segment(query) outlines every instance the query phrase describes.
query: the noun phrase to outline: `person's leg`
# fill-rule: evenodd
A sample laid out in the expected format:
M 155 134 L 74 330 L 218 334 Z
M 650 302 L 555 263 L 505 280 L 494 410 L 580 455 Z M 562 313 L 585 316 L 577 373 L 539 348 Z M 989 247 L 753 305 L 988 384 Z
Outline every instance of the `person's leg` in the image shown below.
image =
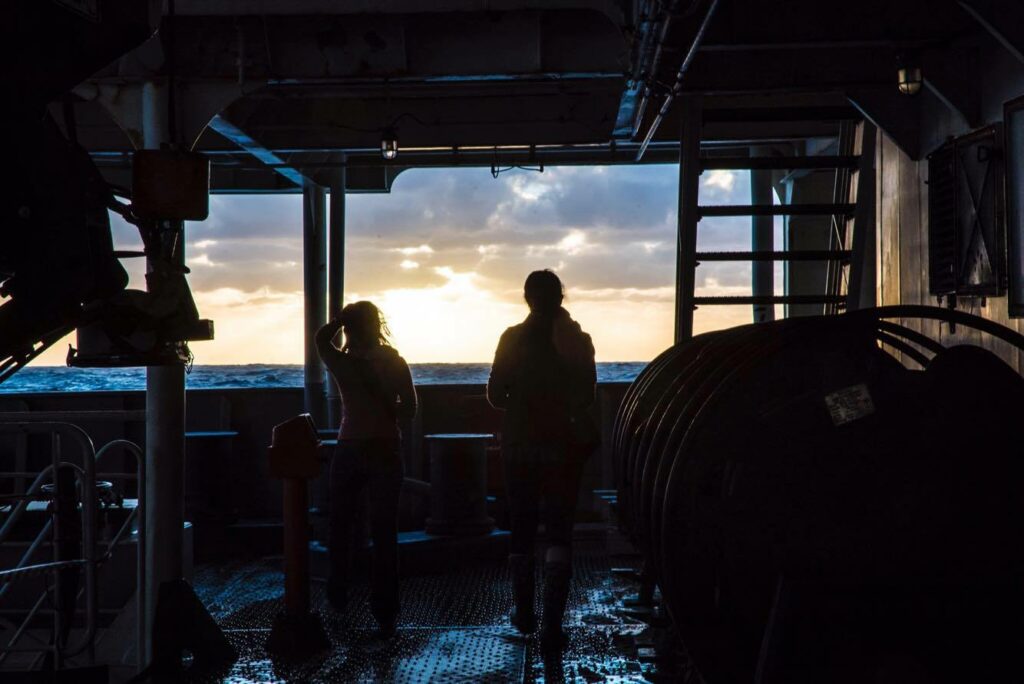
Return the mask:
M 507 445 L 501 450 L 510 515 L 509 567 L 511 576 L 514 608 L 510 618 L 513 625 L 524 634 L 531 633 L 536 627 L 535 611 L 534 556 L 538 518 L 538 494 L 539 490 L 537 467 L 534 450 L 527 445 Z
M 327 597 L 332 608 L 338 611 L 345 611 L 348 586 L 359 533 L 359 526 L 362 519 L 362 490 L 365 484 L 365 478 L 361 466 L 362 456 L 359 444 L 341 442 L 335 450 L 330 467 L 330 508 L 329 549 L 330 571 L 327 586 Z
M 404 474 L 404 470 L 398 442 L 376 442 L 369 457 L 370 519 L 371 535 L 373 543 L 373 563 L 371 585 L 371 610 L 382 631 L 389 634 L 394 631 L 400 608 L 398 562 L 398 504 Z
M 560 446 L 554 446 L 547 450 L 543 459 L 543 498 L 545 529 L 548 544 L 545 556 L 545 575 L 541 637 L 542 648 L 557 649 L 564 645 L 565 639 L 562 624 L 569 594 L 572 574 L 572 534 L 580 480 L 582 473 L 582 460 L 572 451 Z

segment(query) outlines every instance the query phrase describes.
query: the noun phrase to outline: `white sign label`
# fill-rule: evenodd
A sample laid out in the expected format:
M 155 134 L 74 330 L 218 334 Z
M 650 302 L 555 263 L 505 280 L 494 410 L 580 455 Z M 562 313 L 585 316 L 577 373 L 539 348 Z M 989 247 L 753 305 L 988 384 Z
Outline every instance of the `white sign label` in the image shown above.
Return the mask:
M 825 401 L 835 425 L 840 426 L 874 413 L 875 409 L 867 386 L 863 384 L 851 386 L 825 396 Z

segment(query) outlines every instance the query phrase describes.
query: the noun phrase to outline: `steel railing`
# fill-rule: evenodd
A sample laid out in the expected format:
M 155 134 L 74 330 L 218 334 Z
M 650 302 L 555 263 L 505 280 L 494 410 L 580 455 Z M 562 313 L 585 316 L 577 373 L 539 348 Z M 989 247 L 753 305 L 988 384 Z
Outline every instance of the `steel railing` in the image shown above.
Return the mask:
M 65 659 L 86 653 L 90 663 L 94 663 L 98 616 L 97 573 L 101 566 L 111 559 L 117 546 L 127 542 L 133 523 L 137 523 L 136 573 L 137 623 L 136 666 L 142 669 L 145 603 L 142 589 L 145 578 L 144 492 L 145 484 L 144 454 L 138 445 L 123 439 L 114 440 L 96 451 L 87 433 L 76 425 L 51 419 L 59 416 L 47 415 L 43 421 L 20 416 L 17 421 L 0 422 L 0 433 L 51 434 L 51 463 L 38 473 L 22 472 L 0 473 L 7 477 L 35 477 L 0 529 L 0 545 L 7 541 L 31 503 L 50 480 L 54 485 L 53 499 L 60 495 L 57 474 L 60 468 L 71 468 L 75 472 L 82 496 L 82 557 L 75 559 L 58 558 L 58 545 L 53 543 L 54 561 L 46 563 L 33 563 L 33 558 L 54 532 L 54 517 L 46 522 L 13 568 L 0 571 L 0 601 L 20 578 L 58 572 L 74 567 L 84 568 L 85 585 L 76 595 L 76 609 L 84 594 L 84 633 L 74 646 L 62 643 L 62 616 L 58 607 L 60 582 L 53 582 L 54 590 L 45 589 L 19 624 L 3 619 L 15 632 L 6 644 L 0 643 L 0 665 L 13 652 L 35 652 L 39 654 L 32 666 L 48 653 L 53 653 L 54 667 L 61 667 Z M 97 465 L 104 455 L 118 449 L 125 450 L 135 456 L 137 464 L 135 475 L 120 473 L 102 474 L 109 479 L 137 480 L 138 503 L 100 553 L 97 542 Z M 29 631 L 28 627 L 53 593 L 53 643 L 45 643 Z M 82 458 L 82 466 L 61 459 L 61 437 L 68 437 L 78 445 Z M 20 643 L 24 637 L 34 638 L 36 645 L 24 645 Z

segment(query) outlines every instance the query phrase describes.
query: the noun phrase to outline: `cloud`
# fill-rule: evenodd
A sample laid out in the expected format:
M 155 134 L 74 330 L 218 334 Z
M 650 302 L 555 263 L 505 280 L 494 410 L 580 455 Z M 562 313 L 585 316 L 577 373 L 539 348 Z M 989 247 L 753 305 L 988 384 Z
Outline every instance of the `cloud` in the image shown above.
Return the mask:
M 568 288 L 570 309 L 592 328 L 601 358 L 645 358 L 671 342 L 675 275 L 678 165 L 545 168 L 543 173 L 515 169 L 495 179 L 484 168 L 422 169 L 401 172 L 389 194 L 352 194 L 346 200 L 345 299 L 358 297 L 394 307 L 393 327 L 402 331 L 403 351 L 421 360 L 487 359 L 493 351 L 490 338 L 523 316 L 522 283 L 529 271 L 554 268 Z M 202 315 L 216 320 L 218 339 L 196 348 L 200 363 L 233 355 L 258 363 L 260 353 L 278 359 L 286 348 L 292 362 L 301 361 L 301 318 L 303 277 L 302 196 L 296 195 L 212 196 L 208 220 L 185 223 L 190 283 Z M 702 251 L 750 250 L 750 221 L 745 218 L 713 218 L 700 221 L 698 249 Z M 697 285 L 705 292 L 749 292 L 750 265 L 708 262 L 697 268 Z M 746 173 L 712 171 L 701 177 L 701 203 L 749 203 L 749 181 Z M 137 228 L 113 217 L 112 230 L 117 249 L 141 249 Z M 707 311 L 699 310 L 696 321 L 743 321 L 747 307 L 716 307 L 733 311 Z M 144 289 L 145 259 L 124 260 L 135 288 Z
M 736 176 L 735 171 L 716 169 L 709 172 L 702 182 L 705 188 L 717 188 L 726 192 L 732 191 L 736 181 Z
M 701 175 L 699 199 L 702 204 L 748 204 L 750 200 L 749 172 L 743 172 L 727 170 L 712 170 Z
M 198 266 L 215 268 L 224 265 L 212 261 L 206 253 L 202 253 L 192 257 L 192 258 L 188 260 L 188 264 L 192 267 Z
M 558 253 L 573 256 L 598 246 L 588 241 L 587 233 L 579 229 L 570 229 L 563 237 L 553 244 L 539 245 L 527 245 L 525 253 L 529 256 L 542 256 L 551 253 Z
M 422 244 L 415 247 L 407 247 L 397 248 L 394 250 L 405 256 L 411 256 L 419 254 L 432 254 L 434 251 L 428 244 Z

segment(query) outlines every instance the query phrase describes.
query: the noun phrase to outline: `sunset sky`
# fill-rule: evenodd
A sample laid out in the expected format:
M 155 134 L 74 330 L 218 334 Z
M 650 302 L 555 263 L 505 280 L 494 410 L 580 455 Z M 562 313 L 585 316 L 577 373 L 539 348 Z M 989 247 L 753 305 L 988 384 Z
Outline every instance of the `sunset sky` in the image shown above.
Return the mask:
M 410 362 L 489 362 L 501 330 L 525 317 L 521 282 L 532 269 L 552 268 L 567 286 L 566 307 L 593 337 L 599 361 L 646 361 L 672 343 L 675 254 L 677 166 L 547 167 L 543 173 L 518 170 L 493 179 L 487 168 L 407 170 L 396 179 L 391 193 L 348 196 L 345 300 L 371 299 L 381 307 L 389 321 L 395 345 Z M 186 224 L 189 281 L 202 317 L 215 320 L 216 340 L 191 344 L 197 365 L 240 363 L 302 363 L 302 195 L 265 196 L 212 195 L 208 220 Z M 741 294 L 750 292 L 750 266 L 715 263 L 698 267 L 698 291 L 709 294 Z M 705 219 L 701 224 L 699 249 L 749 250 L 749 219 Z M 702 203 L 749 203 L 748 174 L 715 170 L 701 177 Z M 697 332 L 751 321 L 750 307 L 713 307 L 698 310 L 695 321 Z M 115 246 L 121 250 L 141 247 L 136 229 L 116 219 L 113 223 Z M 42 355 L 35 365 L 62 365 L 71 336 Z M 132 276 L 130 287 L 144 289 L 141 259 L 124 261 Z

